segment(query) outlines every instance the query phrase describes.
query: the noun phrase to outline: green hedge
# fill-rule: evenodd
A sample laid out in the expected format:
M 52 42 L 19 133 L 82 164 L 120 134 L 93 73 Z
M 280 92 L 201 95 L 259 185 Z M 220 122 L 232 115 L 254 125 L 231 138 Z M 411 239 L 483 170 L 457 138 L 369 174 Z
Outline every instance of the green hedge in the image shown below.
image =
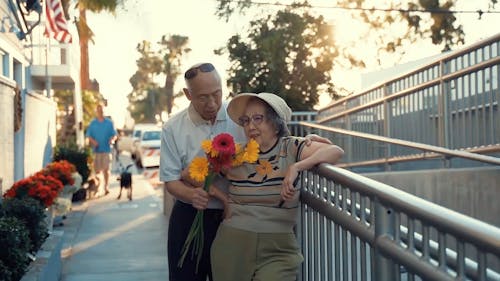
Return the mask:
M 46 223 L 44 208 L 38 200 L 30 197 L 25 197 L 21 199 L 15 198 L 4 199 L 3 204 L 4 216 L 15 217 L 23 222 L 28 231 L 31 243 L 30 252 L 35 253 L 43 243 L 48 235 L 48 227 Z
M 25 272 L 29 264 L 30 260 L 27 254 L 31 248 L 28 230 L 26 228 L 22 221 L 14 217 L 2 217 L 0 220 L 0 248 L 2 249 L 0 252 L 0 271 L 2 271 L 3 281 L 16 281 L 21 279 Z
M 48 235 L 44 209 L 40 202 L 35 199 L 27 197 L 21 199 L 15 198 L 8 198 L 0 202 L 0 281 L 15 281 L 20 280 L 25 273 L 31 261 L 29 257 L 28 253 L 35 255 L 38 250 L 46 239 Z

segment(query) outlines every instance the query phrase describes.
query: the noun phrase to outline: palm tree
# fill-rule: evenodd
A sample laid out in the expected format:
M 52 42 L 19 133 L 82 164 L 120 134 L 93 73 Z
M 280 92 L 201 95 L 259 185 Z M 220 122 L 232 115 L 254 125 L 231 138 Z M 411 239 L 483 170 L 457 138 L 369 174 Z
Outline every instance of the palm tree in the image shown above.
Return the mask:
M 177 35 L 172 35 L 168 37 L 164 35 L 159 43 L 163 47 L 165 52 L 164 58 L 164 67 L 163 71 L 166 75 L 165 85 L 164 87 L 166 99 L 167 112 L 170 117 L 170 115 L 172 110 L 174 97 L 173 90 L 175 82 L 178 76 L 182 73 L 181 68 L 182 61 L 183 55 L 191 51 L 191 49 L 187 47 L 189 39 L 185 36 Z
M 103 11 L 114 13 L 118 5 L 123 5 L 124 0 L 77 0 L 75 7 L 78 9 L 79 17 L 74 19 L 77 27 L 80 45 L 80 68 L 81 90 L 90 90 L 92 89 L 89 77 L 89 62 L 88 45 L 89 41 L 93 42 L 93 33 L 87 23 L 86 12 L 90 11 L 95 13 L 99 13 Z M 63 6 L 67 15 L 68 15 L 67 11 L 71 0 L 61 0 Z

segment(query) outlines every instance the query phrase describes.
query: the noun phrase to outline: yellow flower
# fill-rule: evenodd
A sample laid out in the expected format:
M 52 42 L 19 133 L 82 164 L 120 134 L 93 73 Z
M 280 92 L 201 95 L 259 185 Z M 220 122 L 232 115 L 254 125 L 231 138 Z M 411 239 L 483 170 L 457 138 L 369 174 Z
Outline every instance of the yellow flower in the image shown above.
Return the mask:
M 209 163 L 207 158 L 205 157 L 195 157 L 189 166 L 189 173 L 190 177 L 197 181 L 202 182 L 203 182 L 208 174 L 209 170 Z
M 203 140 L 201 144 L 202 149 L 206 152 L 205 153 L 209 154 L 211 150 L 212 146 L 212 141 L 208 139 L 207 140 Z
M 237 155 L 241 153 L 242 151 L 242 149 L 241 144 L 237 143 L 235 145 L 235 154 Z
M 237 154 L 236 155 L 233 160 L 232 165 L 234 167 L 240 166 L 244 161 L 243 160 L 244 156 L 244 152 Z
M 245 152 L 243 158 L 243 162 L 253 163 L 257 161 L 259 154 L 259 145 L 254 139 L 250 139 L 245 148 Z

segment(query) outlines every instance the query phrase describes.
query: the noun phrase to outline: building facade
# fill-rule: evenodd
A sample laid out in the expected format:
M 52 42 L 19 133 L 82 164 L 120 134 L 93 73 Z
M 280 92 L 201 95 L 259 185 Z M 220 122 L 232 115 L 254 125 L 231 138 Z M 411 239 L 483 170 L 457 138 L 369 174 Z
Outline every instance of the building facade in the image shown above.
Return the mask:
M 57 106 L 52 94 L 56 90 L 73 90 L 75 99 L 74 107 L 75 112 L 77 139 L 77 144 L 83 144 L 83 129 L 78 125 L 82 118 L 79 70 L 79 51 L 76 32 L 72 44 L 63 44 L 44 35 L 46 18 L 41 1 L 0 0 L 0 56 L 1 60 L 0 71 L 0 119 L 2 123 L 0 127 L 0 174 L 2 194 L 16 181 L 26 177 L 39 170 L 52 160 L 53 147 L 57 144 L 56 136 L 57 124 L 56 120 Z

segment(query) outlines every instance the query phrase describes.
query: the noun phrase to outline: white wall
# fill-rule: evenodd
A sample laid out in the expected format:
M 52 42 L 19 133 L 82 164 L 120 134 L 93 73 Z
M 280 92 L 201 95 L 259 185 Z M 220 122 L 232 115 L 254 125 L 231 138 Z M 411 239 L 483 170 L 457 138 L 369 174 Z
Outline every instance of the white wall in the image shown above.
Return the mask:
M 7 190 L 12 184 L 14 180 L 14 92 L 13 88 L 15 84 L 13 81 L 0 76 L 0 150 L 0 178 L 2 178 L 2 189 L 1 194 Z
M 56 144 L 56 110 L 57 106 L 54 101 L 39 94 L 26 94 L 25 118 L 24 123 L 25 129 L 24 144 L 24 172 L 25 178 L 38 171 L 51 161 L 52 157 L 52 149 Z

